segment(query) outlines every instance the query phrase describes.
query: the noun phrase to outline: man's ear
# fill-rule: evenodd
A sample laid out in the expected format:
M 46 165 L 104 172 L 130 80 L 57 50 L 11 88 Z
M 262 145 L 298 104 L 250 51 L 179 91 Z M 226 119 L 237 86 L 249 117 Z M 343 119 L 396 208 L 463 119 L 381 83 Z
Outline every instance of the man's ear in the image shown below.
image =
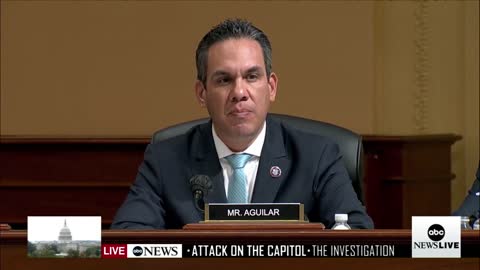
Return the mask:
M 206 107 L 206 90 L 203 83 L 199 80 L 197 80 L 195 84 L 195 93 L 197 100 L 202 107 Z
M 271 72 L 271 73 L 268 79 L 269 91 L 269 96 L 270 102 L 274 102 L 276 97 L 278 81 L 278 78 L 274 72 Z

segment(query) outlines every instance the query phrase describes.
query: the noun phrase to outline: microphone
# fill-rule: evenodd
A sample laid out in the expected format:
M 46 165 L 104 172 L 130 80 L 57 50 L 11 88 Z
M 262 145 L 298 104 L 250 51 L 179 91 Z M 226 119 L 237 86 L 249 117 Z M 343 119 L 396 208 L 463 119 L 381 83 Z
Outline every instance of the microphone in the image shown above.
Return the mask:
M 200 212 L 204 212 L 204 199 L 208 194 L 210 192 L 213 190 L 213 185 L 211 180 L 209 176 L 205 175 L 194 175 L 189 181 L 193 195 L 195 206 Z

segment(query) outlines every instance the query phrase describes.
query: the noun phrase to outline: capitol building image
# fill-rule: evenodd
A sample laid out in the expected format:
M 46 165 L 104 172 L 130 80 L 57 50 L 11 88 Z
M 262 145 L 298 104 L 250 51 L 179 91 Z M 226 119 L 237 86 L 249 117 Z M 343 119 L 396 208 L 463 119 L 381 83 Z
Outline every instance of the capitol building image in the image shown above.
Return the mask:
M 64 226 L 60 231 L 58 239 L 59 242 L 70 242 L 72 241 L 72 237 L 71 232 L 67 225 L 66 220 L 65 218 L 64 225 Z
M 57 240 L 49 241 L 40 241 L 34 242 L 37 250 L 51 249 L 53 245 L 55 248 L 56 253 L 55 256 L 58 257 L 66 257 L 70 255 L 69 252 L 77 254 L 80 258 L 89 248 L 96 248 L 100 249 L 100 241 L 73 240 L 75 239 L 72 236 L 72 232 L 68 226 L 66 218 L 64 221 L 63 227 L 60 229 Z

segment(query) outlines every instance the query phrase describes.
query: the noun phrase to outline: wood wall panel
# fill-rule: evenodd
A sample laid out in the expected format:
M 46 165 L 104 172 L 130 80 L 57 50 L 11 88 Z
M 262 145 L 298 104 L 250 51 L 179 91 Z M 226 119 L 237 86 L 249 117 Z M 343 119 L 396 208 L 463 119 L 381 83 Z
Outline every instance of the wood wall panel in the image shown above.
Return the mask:
M 451 171 L 451 146 L 462 137 L 450 134 L 442 135 L 400 136 L 364 136 L 363 140 L 365 159 L 365 174 L 364 178 L 366 193 L 366 202 L 367 210 L 373 219 L 377 228 L 411 228 L 411 216 L 444 215 L 450 215 L 452 211 L 450 206 L 451 192 L 451 181 L 456 177 Z
M 149 138 L 48 138 L 2 137 L 0 148 L 0 223 L 8 223 L 14 228 L 26 228 L 27 215 L 102 215 L 103 228 L 108 228 L 117 209 L 123 201 L 131 184 L 134 180 Z M 376 228 L 410 228 L 412 215 L 447 215 L 451 214 L 450 203 L 450 184 L 454 176 L 451 172 L 450 155 L 451 145 L 461 137 L 448 135 L 406 136 L 364 136 L 365 167 L 364 190 L 367 211 L 374 221 Z
M 2 187 L 0 190 L 0 195 L 2 203 L 2 211 L 0 219 L 3 222 L 7 222 L 14 228 L 21 228 L 25 230 L 28 216 L 56 216 L 61 215 L 84 216 L 102 216 L 102 220 L 103 228 L 108 228 L 112 222 L 113 216 L 127 194 L 128 190 L 128 186 L 121 187 L 115 186 L 110 186 L 56 187 L 52 186 L 46 187 Z
M 0 158 L 0 221 L 11 224 L 15 228 L 26 228 L 27 215 L 101 215 L 104 228 L 109 227 L 116 210 L 124 200 L 129 187 L 135 178 L 138 167 L 143 159 L 143 152 L 149 140 L 145 138 L 103 138 L 42 138 L 6 137 L 2 138 Z

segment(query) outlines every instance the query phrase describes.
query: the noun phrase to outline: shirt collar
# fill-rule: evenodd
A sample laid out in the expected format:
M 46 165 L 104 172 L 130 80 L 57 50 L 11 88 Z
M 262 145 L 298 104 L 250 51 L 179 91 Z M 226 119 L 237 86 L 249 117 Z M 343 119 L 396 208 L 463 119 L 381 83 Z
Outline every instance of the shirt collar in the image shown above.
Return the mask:
M 266 121 L 265 121 L 262 128 L 260 133 L 259 134 L 250 146 L 244 151 L 238 153 L 244 153 L 259 157 L 261 156 L 261 152 L 264 144 L 266 132 Z M 212 133 L 216 150 L 220 159 L 224 158 L 235 153 L 237 153 L 230 150 L 218 136 L 215 130 L 214 125 L 212 122 Z

